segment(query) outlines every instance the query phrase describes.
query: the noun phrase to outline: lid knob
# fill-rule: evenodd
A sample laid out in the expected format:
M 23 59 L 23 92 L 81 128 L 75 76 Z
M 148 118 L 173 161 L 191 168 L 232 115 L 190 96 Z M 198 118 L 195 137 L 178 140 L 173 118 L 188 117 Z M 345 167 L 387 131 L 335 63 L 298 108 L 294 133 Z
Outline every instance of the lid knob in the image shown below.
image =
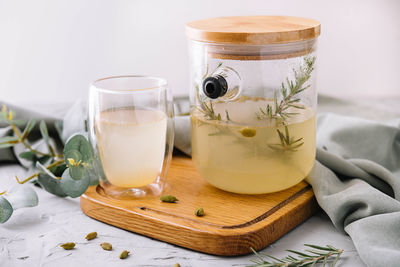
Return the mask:
M 228 85 L 226 80 L 223 76 L 219 75 L 212 75 L 214 76 L 210 76 L 205 79 L 204 80 L 202 85 L 204 94 L 208 97 L 212 99 L 216 99 L 217 98 L 225 95 L 228 89 Z

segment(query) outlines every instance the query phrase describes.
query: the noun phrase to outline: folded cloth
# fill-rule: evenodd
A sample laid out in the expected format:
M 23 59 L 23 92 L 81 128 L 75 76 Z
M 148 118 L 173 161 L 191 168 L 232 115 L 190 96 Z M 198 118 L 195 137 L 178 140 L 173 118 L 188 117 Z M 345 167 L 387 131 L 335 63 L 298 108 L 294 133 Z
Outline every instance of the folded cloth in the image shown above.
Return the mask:
M 331 114 L 318 115 L 317 132 L 317 160 L 309 176 L 308 181 L 312 186 L 319 204 L 328 215 L 336 227 L 350 235 L 361 258 L 368 266 L 399 266 L 400 260 L 400 126 L 400 120 L 385 123 Z
M 319 204 L 339 230 L 350 235 L 361 258 L 369 266 L 399 266 L 400 258 L 400 119 L 382 122 L 334 114 L 319 114 L 317 124 L 317 160 L 307 180 L 312 186 Z M 190 116 L 177 116 L 175 120 L 175 146 L 188 155 L 191 155 L 190 142 Z M 82 130 L 82 109 L 75 105 L 74 111 L 69 111 L 65 120 L 63 134 Z M 9 160 L 15 159 L 8 147 L 0 150 L 0 161 L 5 158 Z M 0 135 L 10 133 L 9 129 L 2 127 L 0 131 Z M 23 114 L 30 114 L 38 119 L 41 115 L 23 112 Z M 341 110 L 348 105 L 341 100 Z M 332 98 L 328 101 L 330 105 L 336 101 Z

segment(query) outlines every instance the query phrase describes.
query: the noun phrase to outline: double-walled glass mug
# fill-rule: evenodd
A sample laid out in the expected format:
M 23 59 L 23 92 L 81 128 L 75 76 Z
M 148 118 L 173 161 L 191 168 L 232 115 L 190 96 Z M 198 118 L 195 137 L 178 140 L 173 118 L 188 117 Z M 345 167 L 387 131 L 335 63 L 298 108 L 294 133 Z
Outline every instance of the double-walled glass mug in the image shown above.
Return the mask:
M 158 78 L 143 76 L 116 76 L 97 80 L 91 84 L 89 92 L 89 138 L 95 152 L 96 168 L 100 177 L 100 185 L 107 195 L 121 199 L 137 198 L 151 195 L 156 196 L 161 194 L 166 182 L 166 175 L 170 162 L 173 145 L 174 126 L 173 119 L 173 107 L 166 80 Z

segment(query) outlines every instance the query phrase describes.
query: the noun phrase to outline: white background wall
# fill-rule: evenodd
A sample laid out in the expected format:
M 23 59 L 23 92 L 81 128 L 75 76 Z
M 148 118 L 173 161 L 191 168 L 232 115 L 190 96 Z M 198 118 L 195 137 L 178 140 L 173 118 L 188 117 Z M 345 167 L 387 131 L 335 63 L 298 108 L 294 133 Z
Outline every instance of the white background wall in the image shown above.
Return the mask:
M 348 97 L 400 95 L 400 0 L 332 0 L 328 1 L 314 0 L 179 0 L 129 0 L 0 0 L 0 100 L 17 103 L 27 103 L 32 100 L 36 103 L 55 102 L 71 102 L 80 97 L 86 97 L 88 83 L 99 77 L 123 74 L 143 74 L 160 76 L 168 79 L 174 95 L 188 94 L 188 77 L 186 43 L 184 28 L 185 23 L 192 20 L 216 16 L 277 14 L 303 16 L 318 19 L 322 24 L 322 33 L 319 44 L 319 66 L 318 87 L 320 92 Z

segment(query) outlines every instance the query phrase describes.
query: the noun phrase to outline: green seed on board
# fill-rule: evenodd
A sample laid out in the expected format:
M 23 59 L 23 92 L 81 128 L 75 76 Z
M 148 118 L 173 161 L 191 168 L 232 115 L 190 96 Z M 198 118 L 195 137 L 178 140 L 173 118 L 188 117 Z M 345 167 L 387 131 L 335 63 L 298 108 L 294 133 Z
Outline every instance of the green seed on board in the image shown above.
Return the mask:
M 205 212 L 204 214 L 204 209 L 201 207 L 200 207 L 196 209 L 194 214 L 199 217 L 200 217 L 204 216 Z
M 123 259 L 127 258 L 130 252 L 126 250 L 125 250 L 120 254 L 119 258 L 122 259 Z
M 60 245 L 63 249 L 68 250 L 70 250 L 74 248 L 75 247 L 75 243 L 71 242 L 67 242 L 69 243 L 65 243 L 61 245 Z
M 107 242 L 104 242 L 99 245 L 105 250 L 110 251 L 112 250 L 112 246 L 111 244 Z
M 170 195 L 164 195 L 160 197 L 160 200 L 163 202 L 172 203 L 174 203 L 179 200 L 174 196 Z
M 85 238 L 88 240 L 91 240 L 97 237 L 97 232 L 90 232 L 92 233 L 88 233 Z

